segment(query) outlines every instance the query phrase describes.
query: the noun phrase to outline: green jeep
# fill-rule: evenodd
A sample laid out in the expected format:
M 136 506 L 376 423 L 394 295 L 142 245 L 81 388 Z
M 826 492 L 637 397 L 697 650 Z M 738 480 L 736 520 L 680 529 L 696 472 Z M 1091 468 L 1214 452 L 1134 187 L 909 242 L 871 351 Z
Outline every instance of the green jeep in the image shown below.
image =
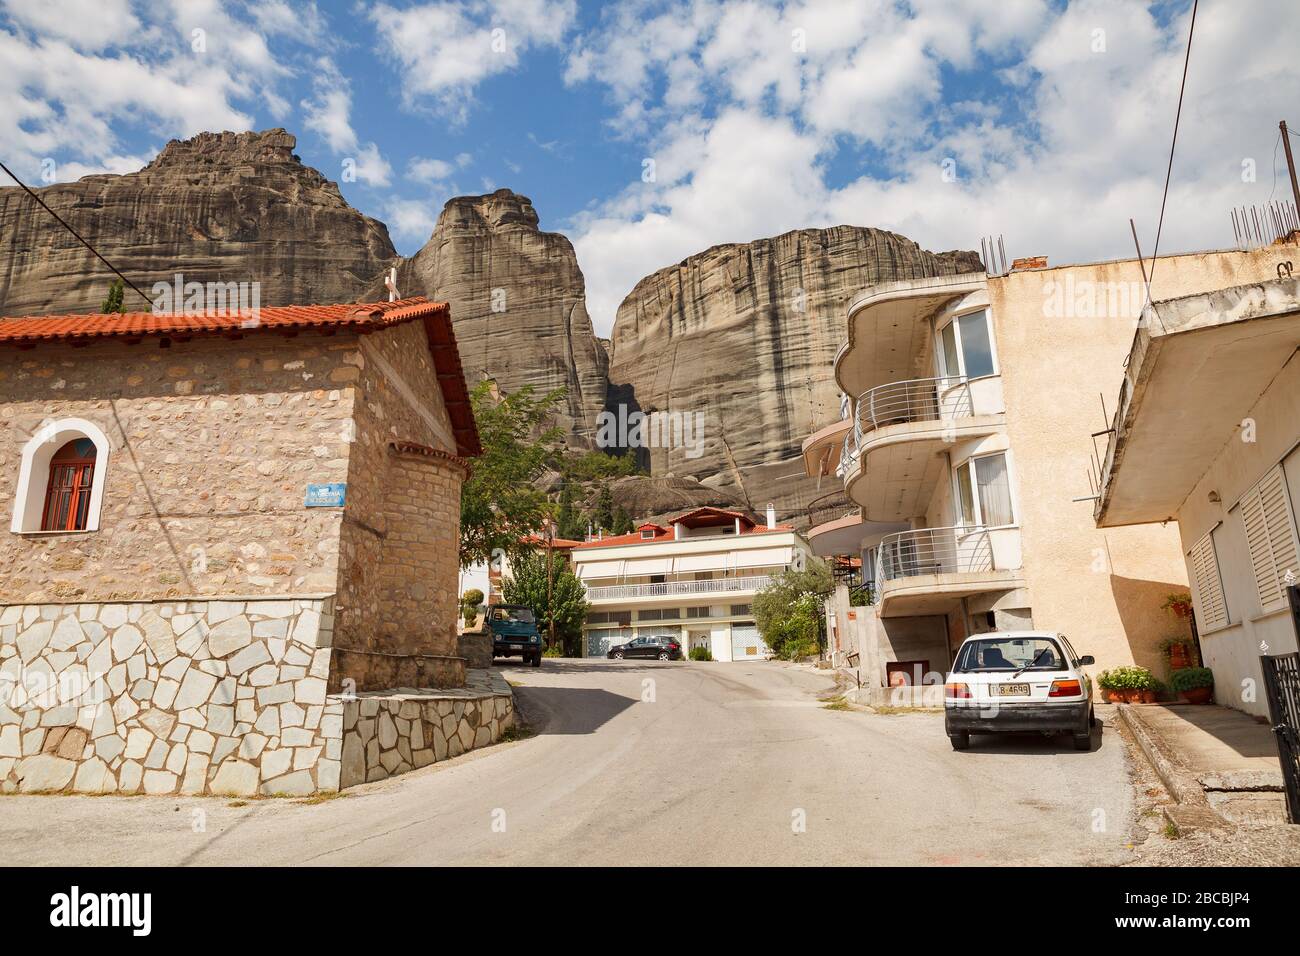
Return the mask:
M 518 605 L 493 604 L 488 607 L 485 619 L 485 625 L 492 638 L 493 657 L 503 657 L 520 656 L 525 664 L 531 663 L 532 667 L 540 667 L 542 656 L 542 643 L 531 607 Z

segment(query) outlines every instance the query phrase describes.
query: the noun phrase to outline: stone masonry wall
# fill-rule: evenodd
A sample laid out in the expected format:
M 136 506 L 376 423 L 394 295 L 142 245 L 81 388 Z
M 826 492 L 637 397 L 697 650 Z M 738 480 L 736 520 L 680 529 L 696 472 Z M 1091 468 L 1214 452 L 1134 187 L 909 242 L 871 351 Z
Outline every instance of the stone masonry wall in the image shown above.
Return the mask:
M 103 341 L 79 349 L 56 343 L 28 351 L 0 351 L 0 500 L 7 523 L 14 497 L 22 448 L 46 421 L 70 416 L 91 420 L 105 432 L 111 443 L 99 532 L 81 534 L 0 534 L 0 602 L 113 601 L 236 594 L 331 593 L 337 588 L 340 509 L 304 509 L 305 484 L 347 480 L 352 411 L 355 339 L 305 334 L 292 338 L 257 332 L 238 342 L 202 338 L 161 348 L 154 337 L 135 345 Z
M 0 609 L 0 792 L 75 791 L 164 794 L 302 794 L 339 788 L 343 702 L 325 697 L 333 621 L 329 599 L 261 600 L 9 605 Z
M 356 440 L 350 450 L 348 499 L 341 536 L 338 622 L 335 635 L 336 656 L 330 691 L 338 692 L 349 679 L 358 691 L 406 686 L 456 686 L 464 680 L 464 665 L 457 655 L 456 633 L 458 564 L 457 553 L 460 487 L 466 470 L 459 460 L 422 324 L 412 323 L 361 337 L 353 385 Z

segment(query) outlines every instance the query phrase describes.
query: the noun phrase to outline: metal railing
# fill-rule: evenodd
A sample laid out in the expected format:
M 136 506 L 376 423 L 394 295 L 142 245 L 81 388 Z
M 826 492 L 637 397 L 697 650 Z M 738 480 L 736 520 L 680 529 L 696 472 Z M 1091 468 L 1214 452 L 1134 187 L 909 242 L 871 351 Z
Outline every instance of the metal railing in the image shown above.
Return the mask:
M 856 428 L 862 432 L 894 424 L 972 416 L 973 408 L 969 383 L 965 378 L 949 376 L 895 382 L 875 387 L 858 397 Z
M 773 579 L 768 575 L 750 575 L 746 576 L 686 581 L 587 587 L 587 596 L 589 600 L 612 599 L 629 599 L 651 597 L 708 594 L 757 591 L 769 585 Z
M 883 583 L 900 578 L 940 574 L 987 572 L 994 569 L 992 548 L 988 529 L 969 525 L 951 527 L 919 529 L 891 534 L 883 538 L 877 550 L 878 580 Z

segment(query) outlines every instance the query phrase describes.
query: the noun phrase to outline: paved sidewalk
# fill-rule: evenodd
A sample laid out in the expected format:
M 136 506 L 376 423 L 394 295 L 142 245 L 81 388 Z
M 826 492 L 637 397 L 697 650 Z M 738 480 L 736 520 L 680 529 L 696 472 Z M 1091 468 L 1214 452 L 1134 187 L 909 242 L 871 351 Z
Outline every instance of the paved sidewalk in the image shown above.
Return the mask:
M 1168 814 L 1175 825 L 1214 826 L 1214 815 L 1233 822 L 1261 824 L 1286 822 L 1281 773 L 1274 736 L 1269 726 L 1244 713 L 1221 706 L 1180 704 L 1134 705 L 1119 705 L 1120 713 L 1178 805 L 1178 811 Z

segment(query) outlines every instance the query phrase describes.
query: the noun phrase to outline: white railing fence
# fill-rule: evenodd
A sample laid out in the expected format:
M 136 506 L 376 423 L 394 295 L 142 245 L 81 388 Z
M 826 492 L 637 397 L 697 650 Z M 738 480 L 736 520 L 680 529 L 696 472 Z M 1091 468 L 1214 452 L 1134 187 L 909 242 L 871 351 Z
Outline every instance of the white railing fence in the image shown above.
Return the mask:
M 883 583 L 900 578 L 939 574 L 984 572 L 995 569 L 989 531 L 983 527 L 957 526 L 951 527 L 913 530 L 889 535 L 882 539 L 877 552 L 878 580 Z
M 755 591 L 762 589 L 771 583 L 772 577 L 768 575 L 750 575 L 737 577 L 643 584 L 632 584 L 586 587 L 588 600 L 617 599 L 627 599 L 664 596 L 678 596 Z

